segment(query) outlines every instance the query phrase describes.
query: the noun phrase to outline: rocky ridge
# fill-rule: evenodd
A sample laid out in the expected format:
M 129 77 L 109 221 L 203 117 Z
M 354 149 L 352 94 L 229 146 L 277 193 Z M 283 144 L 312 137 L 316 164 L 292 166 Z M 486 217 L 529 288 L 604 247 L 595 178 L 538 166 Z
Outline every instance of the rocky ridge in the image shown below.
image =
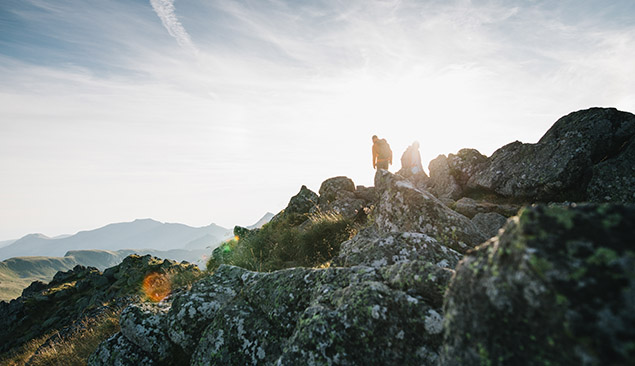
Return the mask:
M 487 158 L 471 148 L 431 162 L 430 177 L 406 177 L 380 170 L 375 176 L 375 187 L 357 187 L 346 176 L 325 180 L 318 194 L 303 187 L 276 218 L 293 215 L 302 219 L 311 212 L 330 211 L 368 223 L 355 237 L 342 243 L 340 253 L 324 268 L 292 268 L 265 273 L 224 265 L 186 289 L 177 290 L 159 302 L 133 302 L 121 313 L 121 331 L 100 345 L 89 360 L 88 365 L 394 365 L 519 365 L 629 365 L 635 357 L 635 319 L 632 314 L 635 283 L 633 238 L 635 223 L 632 146 L 635 138 L 635 115 L 610 109 L 592 109 L 573 113 L 559 120 L 537 144 L 511 143 Z M 255 235 L 253 230 L 237 229 L 243 235 Z M 520 209 L 525 203 L 544 202 Z M 572 200 L 592 202 L 574 204 Z

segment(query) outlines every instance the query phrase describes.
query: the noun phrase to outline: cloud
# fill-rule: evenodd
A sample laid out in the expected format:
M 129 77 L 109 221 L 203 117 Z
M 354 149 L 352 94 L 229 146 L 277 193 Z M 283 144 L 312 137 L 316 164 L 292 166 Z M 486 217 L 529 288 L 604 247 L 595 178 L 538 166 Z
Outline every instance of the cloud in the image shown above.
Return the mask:
M 174 0 L 149 0 L 152 6 L 170 35 L 175 38 L 179 45 L 188 51 L 194 54 L 198 54 L 199 51 L 193 43 L 188 33 L 177 18 L 175 13 Z

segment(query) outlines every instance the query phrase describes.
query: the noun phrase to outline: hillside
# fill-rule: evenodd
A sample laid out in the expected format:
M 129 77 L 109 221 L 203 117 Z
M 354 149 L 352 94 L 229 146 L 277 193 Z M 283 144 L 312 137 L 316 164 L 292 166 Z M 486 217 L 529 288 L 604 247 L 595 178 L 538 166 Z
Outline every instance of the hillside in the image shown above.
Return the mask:
M 511 143 L 487 158 L 471 148 L 434 159 L 428 175 L 377 171 L 373 187 L 356 186 L 347 176 L 325 179 L 317 194 L 303 186 L 283 211 L 260 229 L 234 228 L 235 239 L 214 250 L 211 261 L 214 271 L 163 298 L 127 300 L 119 318 L 120 329 L 100 344 L 88 358 L 88 365 L 443 365 L 630 365 L 635 356 L 635 319 L 631 295 L 635 293 L 635 250 L 632 239 L 635 234 L 635 115 L 613 109 L 592 108 L 561 117 L 537 144 Z M 30 304 L 56 304 L 55 298 L 95 304 L 96 293 L 114 297 L 123 287 L 139 289 L 149 266 L 163 266 L 154 259 L 131 256 L 120 265 L 102 272 L 82 268 L 60 275 L 48 286 L 36 283 L 10 304 L 0 303 L 0 319 L 0 340 L 11 340 L 2 350 L 7 350 L 32 336 L 13 324 L 15 313 L 30 319 L 41 309 Z M 50 313 L 36 319 L 51 326 L 61 322 Z

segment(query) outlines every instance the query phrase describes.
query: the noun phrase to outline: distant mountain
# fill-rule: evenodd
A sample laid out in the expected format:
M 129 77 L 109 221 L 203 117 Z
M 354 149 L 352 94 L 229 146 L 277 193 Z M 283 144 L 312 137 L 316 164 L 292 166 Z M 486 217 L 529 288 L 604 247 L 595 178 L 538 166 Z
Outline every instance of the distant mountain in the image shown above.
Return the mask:
M 249 229 L 261 228 L 264 224 L 268 223 L 275 215 L 273 213 L 269 212 L 267 212 L 259 221 L 252 225 L 246 227 Z
M 89 249 L 110 250 L 114 251 L 124 249 L 148 249 L 162 251 L 178 249 L 200 249 L 216 245 L 232 236 L 231 230 L 212 224 L 204 227 L 196 228 L 181 224 L 169 223 L 163 223 L 150 219 L 144 219 L 131 222 L 111 224 L 91 231 L 83 231 L 71 236 L 59 238 L 50 238 L 41 234 L 30 234 L 0 249 L 0 260 L 15 257 L 34 256 L 63 257 L 68 251 Z
M 7 246 L 14 243 L 17 239 L 12 239 L 14 240 L 10 240 L 0 241 L 0 248 Z

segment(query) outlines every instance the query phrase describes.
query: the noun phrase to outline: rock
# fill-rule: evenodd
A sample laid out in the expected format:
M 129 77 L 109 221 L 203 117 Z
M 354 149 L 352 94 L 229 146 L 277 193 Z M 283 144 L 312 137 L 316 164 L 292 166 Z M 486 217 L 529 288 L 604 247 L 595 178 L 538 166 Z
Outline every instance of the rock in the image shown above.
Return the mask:
M 319 196 L 304 185 L 300 188 L 300 192 L 291 198 L 289 203 L 284 211 L 286 215 L 293 214 L 306 214 L 310 212 L 313 207 L 317 206 Z
M 154 304 L 152 303 L 141 303 L 139 304 L 132 304 L 125 308 L 120 317 L 120 322 L 121 334 L 129 341 L 133 343 L 155 360 L 160 362 L 173 364 L 178 363 L 178 360 L 183 357 L 180 350 L 168 337 L 166 321 L 166 314 L 169 309 L 169 304 L 163 303 Z
M 531 365 L 631 365 L 635 352 L 635 314 L 632 309 L 635 296 L 635 254 L 632 243 L 635 224 L 635 206 L 589 204 L 589 205 L 534 206 L 523 210 L 506 224 L 504 232 L 471 252 L 459 263 L 445 299 L 445 332 L 442 365 L 512 365 L 516 364 Z
M 425 234 L 412 232 L 400 232 L 380 233 L 374 226 L 363 230 L 352 239 L 342 243 L 340 254 L 331 263 L 335 266 L 349 266 L 361 265 L 375 267 L 381 267 L 398 263 L 419 260 L 432 263 L 440 267 L 453 269 L 461 257 L 459 253 L 441 244 L 435 239 Z
M 587 188 L 587 200 L 594 202 L 612 202 L 631 203 L 635 202 L 635 139 L 631 138 L 630 142 L 626 143 L 624 147 L 613 157 L 602 161 L 593 167 L 592 173 L 592 177 Z
M 343 176 L 339 176 L 325 180 L 321 185 L 319 191 L 319 204 L 326 204 L 341 198 L 343 197 L 350 198 L 354 197 L 355 185 L 351 179 Z
M 617 111 L 616 109 L 593 108 L 572 113 L 558 120 L 536 144 L 524 144 L 517 141 L 499 149 L 489 158 L 489 164 L 471 177 L 467 183 L 466 189 L 473 191 L 490 192 L 506 197 L 525 202 L 546 201 L 577 201 L 586 199 L 586 188 L 594 172 L 593 167 L 606 159 L 611 159 L 622 150 L 624 144 L 635 139 L 635 116 L 629 113 Z M 634 174 L 627 164 L 614 163 L 608 164 L 619 170 L 617 181 L 626 181 Z M 611 188 L 594 183 L 591 198 L 610 196 Z M 635 193 L 635 188 L 631 185 L 630 192 Z M 601 167 L 595 170 L 603 171 Z M 622 195 L 630 197 L 627 193 Z
M 475 224 L 480 231 L 487 237 L 492 237 L 498 235 L 499 230 L 504 226 L 507 220 L 506 217 L 495 212 L 491 212 L 487 213 L 479 213 L 474 216 L 471 221 Z
M 455 202 L 452 208 L 456 211 L 464 215 L 469 218 L 472 218 L 479 213 L 483 213 L 496 212 L 506 217 L 515 216 L 520 208 L 520 205 L 508 204 L 498 204 L 489 202 L 482 200 L 478 201 L 468 197 L 464 197 Z
M 463 189 L 456 181 L 454 177 L 451 173 L 447 157 L 444 155 L 440 155 L 431 161 L 428 167 L 430 175 L 427 185 L 428 189 L 438 198 L 446 198 L 455 200 L 461 197 L 463 193 Z
M 197 345 L 201 334 L 219 309 L 230 300 L 234 298 L 243 287 L 258 278 L 261 274 L 246 271 L 236 267 L 221 265 L 212 276 L 203 279 L 195 283 L 189 291 L 176 294 L 173 298 L 166 318 L 167 328 L 167 333 L 172 342 L 181 347 L 187 354 L 191 354 Z
M 463 253 L 468 249 L 482 243 L 486 238 L 468 218 L 450 209 L 442 203 L 427 191 L 418 189 L 410 182 L 386 171 L 378 170 L 375 176 L 375 186 L 381 196 L 375 211 L 375 220 L 379 229 L 384 232 L 412 232 L 425 234 L 434 238 L 441 244 Z
M 126 338 L 121 333 L 117 333 L 106 341 L 101 343 L 93 354 L 88 358 L 87 366 L 110 366 L 114 365 L 121 366 L 136 366 L 145 365 L 152 366 L 158 364 L 152 357 Z
M 356 188 L 354 193 L 356 198 L 359 199 L 369 202 L 375 202 L 377 199 L 377 195 L 376 191 L 374 187 L 367 187 L 359 185 Z
M 438 357 L 442 328 L 442 318 L 438 309 L 426 304 L 424 298 L 414 289 L 411 294 L 403 290 L 390 287 L 377 269 L 366 267 L 311 269 L 298 268 L 279 271 L 267 274 L 243 289 L 239 295 L 220 309 L 204 333 L 191 361 L 195 365 L 223 364 L 284 365 L 313 364 L 424 364 L 435 361 Z M 396 277 L 413 278 L 406 268 L 392 271 L 391 281 L 397 282 Z

